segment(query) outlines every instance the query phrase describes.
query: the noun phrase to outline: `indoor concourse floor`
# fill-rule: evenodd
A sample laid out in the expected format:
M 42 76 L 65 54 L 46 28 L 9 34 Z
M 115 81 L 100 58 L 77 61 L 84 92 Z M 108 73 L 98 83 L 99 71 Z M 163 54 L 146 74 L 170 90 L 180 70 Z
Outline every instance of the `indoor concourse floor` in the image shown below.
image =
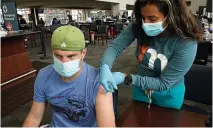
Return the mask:
M 134 41 L 130 47 L 123 52 L 115 63 L 113 67 L 112 71 L 116 71 L 128 73 L 136 73 L 137 69 L 137 60 L 136 60 L 134 52 L 135 52 L 136 43 Z M 18 127 L 22 126 L 23 122 L 27 115 L 29 111 L 32 104 L 32 102 L 29 102 L 21 108 L 7 116 L 2 119 L 1 126 L 4 127 Z M 87 63 L 93 66 L 98 68 L 100 60 L 102 56 L 104 51 L 112 40 L 108 40 L 108 44 L 102 45 L 101 41 L 100 40 L 100 44 L 93 45 L 89 45 L 87 54 L 85 60 Z M 40 59 L 40 57 L 44 55 L 37 53 L 41 51 L 40 42 L 40 40 L 36 40 L 37 44 L 37 47 L 30 48 L 31 45 L 29 41 L 27 51 L 29 52 L 29 56 L 32 62 L 42 62 L 46 64 L 47 65 L 52 63 L 53 61 L 52 56 L 52 52 L 50 46 L 50 38 L 49 38 L 45 41 L 47 45 L 47 59 Z M 120 85 L 118 91 L 119 89 L 118 104 L 118 117 L 124 111 L 127 106 L 128 102 L 132 101 L 131 100 L 131 87 Z M 51 119 L 51 109 L 48 107 L 45 112 L 44 117 L 41 124 L 48 124 Z M 208 109 L 212 107 L 210 106 L 209 106 L 197 103 L 191 101 L 185 100 L 184 104 L 186 104 L 199 107 L 204 109 Z M 207 65 L 211 65 L 211 62 L 210 64 Z

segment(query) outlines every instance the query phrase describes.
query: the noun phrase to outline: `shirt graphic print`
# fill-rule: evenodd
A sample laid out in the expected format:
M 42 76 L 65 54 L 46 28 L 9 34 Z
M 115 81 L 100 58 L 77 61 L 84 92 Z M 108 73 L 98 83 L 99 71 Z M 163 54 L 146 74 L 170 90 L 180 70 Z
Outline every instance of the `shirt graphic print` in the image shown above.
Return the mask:
M 168 63 L 168 61 L 167 57 L 162 54 L 158 54 L 156 50 L 150 47 L 146 46 L 139 45 L 138 48 L 139 51 L 137 59 L 138 61 L 141 65 L 142 66 L 151 70 L 154 71 L 156 76 L 159 76 L 163 70 L 164 70 Z

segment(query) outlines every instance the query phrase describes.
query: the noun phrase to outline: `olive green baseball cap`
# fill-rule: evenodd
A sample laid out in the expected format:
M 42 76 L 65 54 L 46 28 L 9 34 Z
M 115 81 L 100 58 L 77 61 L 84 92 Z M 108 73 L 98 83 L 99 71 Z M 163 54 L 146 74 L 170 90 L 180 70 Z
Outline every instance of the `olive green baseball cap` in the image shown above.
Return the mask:
M 84 49 L 85 47 L 85 40 L 84 35 L 81 30 L 76 27 L 69 25 L 65 26 L 62 26 L 58 28 L 53 32 L 51 40 L 51 45 L 52 49 L 56 49 L 66 51 L 80 51 Z

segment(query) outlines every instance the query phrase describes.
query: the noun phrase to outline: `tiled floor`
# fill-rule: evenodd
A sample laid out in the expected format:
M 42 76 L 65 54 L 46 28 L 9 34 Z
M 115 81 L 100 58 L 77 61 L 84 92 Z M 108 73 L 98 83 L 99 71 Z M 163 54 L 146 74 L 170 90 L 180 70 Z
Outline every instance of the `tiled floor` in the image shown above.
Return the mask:
M 113 67 L 112 71 L 118 71 L 128 73 L 136 73 L 137 69 L 137 60 L 136 62 L 134 51 L 135 53 L 135 43 L 133 43 L 129 48 L 122 53 L 115 63 Z M 2 119 L 2 126 L 12 126 L 17 127 L 21 126 L 29 111 L 31 106 L 32 102 L 30 102 L 15 112 L 8 116 Z M 88 48 L 88 52 L 86 57 L 85 60 L 88 64 L 98 67 L 99 63 L 104 51 L 107 47 L 107 45 L 103 46 L 102 46 L 101 42 L 100 44 L 94 45 L 90 45 Z M 33 61 L 39 61 L 49 63 L 53 63 L 52 56 L 50 45 L 50 39 L 46 39 L 47 44 L 47 53 L 48 59 L 41 59 L 39 58 L 43 55 L 41 54 L 37 54 L 41 49 L 40 47 L 32 48 L 28 48 L 27 51 L 29 52 L 29 56 L 32 62 Z M 118 108 L 119 112 L 124 111 L 126 103 L 130 100 L 131 100 L 131 88 L 126 86 L 121 85 L 119 88 L 119 104 Z M 44 117 L 41 124 L 46 124 L 47 122 L 48 124 L 51 119 L 51 109 L 48 107 L 47 111 L 45 112 Z M 188 105 L 198 106 L 205 109 L 211 109 L 211 106 L 209 106 L 185 100 L 184 104 L 190 104 Z M 39 45 L 38 40 L 37 43 Z M 109 44 L 111 41 L 110 39 Z M 207 64 L 210 65 L 212 64 Z

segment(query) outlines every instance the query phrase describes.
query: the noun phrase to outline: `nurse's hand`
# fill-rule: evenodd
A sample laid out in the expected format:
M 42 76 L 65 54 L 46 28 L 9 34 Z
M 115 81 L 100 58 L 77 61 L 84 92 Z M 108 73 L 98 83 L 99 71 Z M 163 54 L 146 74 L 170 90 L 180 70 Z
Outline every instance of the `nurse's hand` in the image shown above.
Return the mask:
M 126 74 L 119 72 L 113 72 L 113 77 L 115 81 L 116 85 L 124 83 L 124 81 Z
M 150 94 L 154 93 L 154 90 L 145 90 L 145 94 Z
M 117 89 L 116 83 L 115 82 L 111 71 L 110 70 L 109 66 L 106 64 L 105 64 L 101 66 L 100 69 L 100 84 L 104 87 L 107 92 L 114 92 L 114 89 Z

